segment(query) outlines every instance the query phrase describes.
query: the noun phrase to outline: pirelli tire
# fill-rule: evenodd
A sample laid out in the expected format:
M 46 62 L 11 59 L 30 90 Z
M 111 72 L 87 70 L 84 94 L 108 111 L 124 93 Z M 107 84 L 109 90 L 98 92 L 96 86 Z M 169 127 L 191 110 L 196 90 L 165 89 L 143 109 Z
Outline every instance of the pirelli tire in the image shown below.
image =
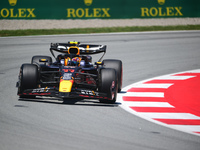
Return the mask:
M 27 89 L 33 89 L 37 88 L 38 80 L 38 66 L 34 64 L 22 64 L 21 68 L 20 69 L 20 86 L 18 90 L 19 90 L 21 94 L 20 97 L 21 98 L 35 98 L 35 96 L 29 95 L 31 96 L 23 95 L 23 91 Z
M 40 59 L 46 59 L 47 60 L 46 65 L 51 65 L 52 63 L 52 58 L 50 56 L 40 55 L 35 55 L 37 56 L 33 56 L 31 62 L 31 64 L 36 64 L 37 65 L 44 64 L 44 62 L 40 62 Z
M 108 68 L 109 69 L 105 68 L 103 70 L 102 68 L 100 72 L 99 83 L 100 81 L 99 87 L 99 91 L 107 94 L 108 97 L 104 99 L 99 99 L 100 102 L 105 103 L 115 103 L 116 101 L 117 95 L 117 91 L 118 87 L 116 71 L 114 69 Z
M 117 83 L 118 81 L 118 92 L 120 92 L 122 88 L 122 84 L 123 72 L 123 67 L 122 62 L 121 60 L 111 59 L 106 59 L 104 60 L 103 61 L 104 67 L 107 68 L 112 68 L 116 70 L 116 72 L 118 80 Z

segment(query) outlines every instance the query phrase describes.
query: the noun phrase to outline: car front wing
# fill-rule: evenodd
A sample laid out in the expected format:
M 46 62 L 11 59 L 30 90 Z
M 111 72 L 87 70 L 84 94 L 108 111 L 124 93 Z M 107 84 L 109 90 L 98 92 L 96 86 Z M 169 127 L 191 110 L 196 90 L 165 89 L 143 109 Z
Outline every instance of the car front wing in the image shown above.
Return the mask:
M 20 93 L 18 93 L 19 97 L 20 95 L 29 96 L 48 96 L 52 97 L 67 98 L 77 98 L 94 99 L 109 99 L 107 94 L 105 93 L 100 92 L 88 89 L 72 88 L 72 91 L 70 92 L 59 92 L 58 88 L 52 87 L 47 87 L 45 88 L 28 89 L 27 89 Z

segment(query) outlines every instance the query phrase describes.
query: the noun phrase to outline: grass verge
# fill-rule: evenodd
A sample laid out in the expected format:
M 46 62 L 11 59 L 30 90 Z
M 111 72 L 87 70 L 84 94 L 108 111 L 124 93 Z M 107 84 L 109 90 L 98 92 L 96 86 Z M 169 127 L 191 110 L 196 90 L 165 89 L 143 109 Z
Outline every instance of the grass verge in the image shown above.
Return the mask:
M 200 25 L 179 25 L 177 26 L 151 26 L 141 27 L 137 26 L 129 27 L 115 27 L 97 28 L 84 28 L 66 29 L 45 29 L 39 30 L 41 29 L 37 29 L 31 30 L 33 29 L 27 30 L 0 30 L 0 37 L 13 36 L 19 36 L 38 35 L 47 35 L 66 34 L 78 34 L 97 33 L 102 33 L 121 32 L 133 32 L 152 31 L 161 31 L 186 30 L 200 30 Z

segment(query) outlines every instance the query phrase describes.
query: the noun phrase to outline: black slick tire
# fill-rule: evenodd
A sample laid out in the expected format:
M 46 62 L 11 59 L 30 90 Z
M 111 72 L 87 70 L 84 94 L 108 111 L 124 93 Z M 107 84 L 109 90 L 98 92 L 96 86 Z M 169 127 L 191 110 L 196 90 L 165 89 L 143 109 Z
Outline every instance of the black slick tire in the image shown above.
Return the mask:
M 122 88 L 122 83 L 123 73 L 123 69 L 122 62 L 121 60 L 111 59 L 105 59 L 107 60 L 103 60 L 104 67 L 107 68 L 111 68 L 115 69 L 115 70 L 117 74 L 118 82 L 117 80 L 118 84 L 118 92 L 120 92 Z
M 99 82 L 100 82 L 99 87 L 99 91 L 103 93 L 106 93 L 108 97 L 104 99 L 100 99 L 99 101 L 103 103 L 114 103 L 116 102 L 117 92 L 117 78 L 116 71 L 113 69 L 108 69 L 104 68 L 106 69 L 101 69 L 100 73 L 100 77 Z
M 19 88 L 20 94 L 21 92 L 20 98 L 35 98 L 35 96 L 29 95 L 31 96 L 23 95 L 23 91 L 27 89 L 33 89 L 37 88 L 38 78 L 38 69 L 37 65 L 31 64 L 24 64 L 21 66 L 20 75 L 20 82 L 21 84 Z

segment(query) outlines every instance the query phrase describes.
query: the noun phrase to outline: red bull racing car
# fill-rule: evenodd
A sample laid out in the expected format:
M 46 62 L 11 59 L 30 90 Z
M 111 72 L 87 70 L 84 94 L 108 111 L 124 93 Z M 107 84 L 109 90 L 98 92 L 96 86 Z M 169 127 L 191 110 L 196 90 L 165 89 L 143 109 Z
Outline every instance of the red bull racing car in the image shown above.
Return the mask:
M 17 82 L 18 94 L 21 98 L 34 98 L 37 96 L 46 96 L 63 98 L 65 100 L 73 98 L 90 99 L 99 99 L 100 102 L 111 103 L 115 103 L 117 95 L 117 92 L 120 92 L 122 87 L 122 71 L 123 69 L 121 60 L 111 59 L 106 59 L 102 61 L 102 59 L 106 52 L 106 45 L 102 45 L 80 44 L 80 42 L 70 42 L 66 43 L 51 43 L 50 47 L 50 51 L 56 61 L 54 62 L 52 61 L 52 57 L 48 56 L 37 55 L 32 57 L 31 63 L 26 63 L 21 65 L 19 76 L 19 81 Z M 103 54 L 99 60 L 93 64 L 91 55 L 101 53 Z M 55 52 L 59 52 L 59 56 L 55 56 Z

